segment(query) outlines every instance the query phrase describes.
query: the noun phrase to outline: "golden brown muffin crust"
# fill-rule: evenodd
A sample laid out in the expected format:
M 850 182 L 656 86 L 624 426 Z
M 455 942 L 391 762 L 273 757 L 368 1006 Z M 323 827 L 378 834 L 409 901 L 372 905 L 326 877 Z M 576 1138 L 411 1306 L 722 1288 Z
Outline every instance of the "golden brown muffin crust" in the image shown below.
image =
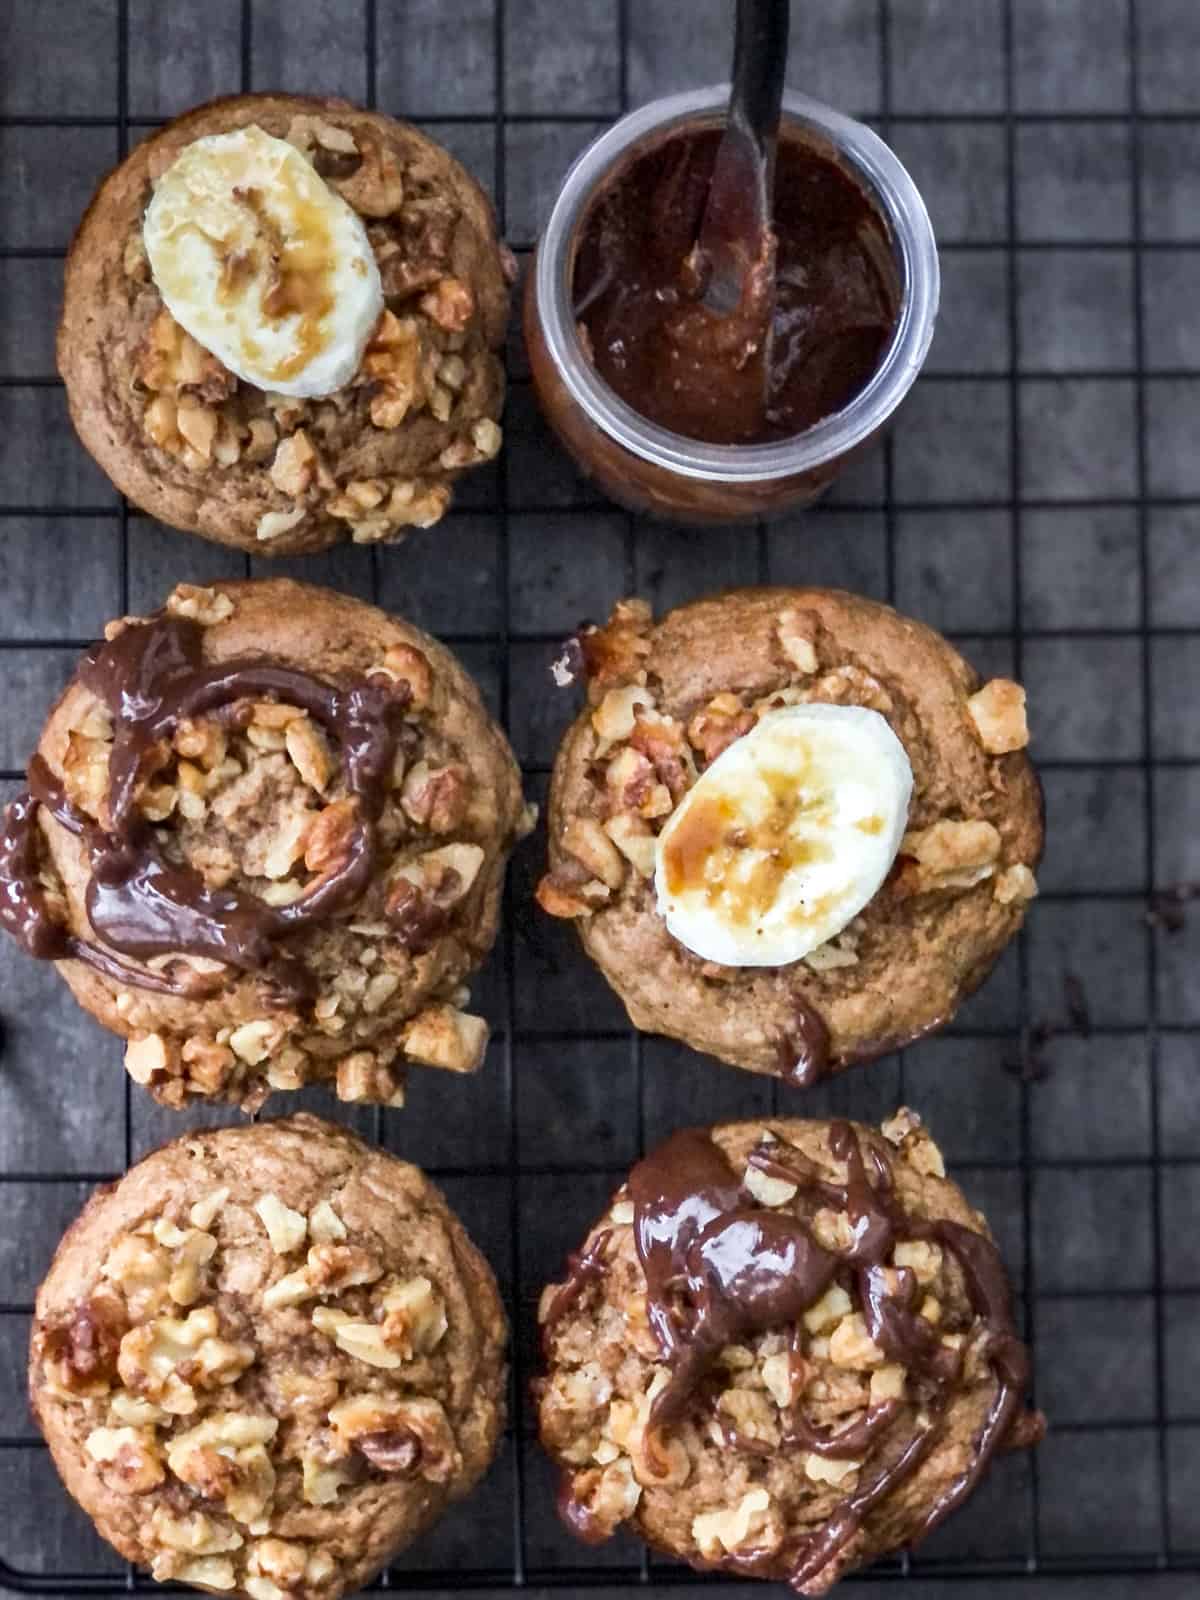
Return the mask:
M 439 520 L 450 500 L 450 485 L 463 469 L 496 455 L 504 376 L 497 356 L 509 311 L 505 268 L 491 205 L 478 185 L 441 146 L 413 126 L 337 99 L 242 94 L 203 104 L 147 138 L 105 179 L 81 222 L 68 257 L 57 353 L 74 423 L 85 445 L 121 491 L 153 516 L 221 543 L 265 555 L 317 551 L 345 538 L 372 543 Z M 237 379 L 172 321 L 151 279 L 140 232 L 153 182 L 194 139 L 253 124 L 296 144 L 363 219 L 380 265 L 387 308 L 353 384 L 327 399 L 308 401 L 268 395 Z
M 1042 843 L 1041 789 L 1021 745 L 1025 742 L 1023 692 L 999 679 L 986 686 L 952 646 L 932 630 L 872 600 L 835 590 L 766 588 L 728 592 L 677 608 L 655 623 L 643 602 L 623 602 L 606 628 L 581 637 L 590 702 L 568 731 L 556 759 L 549 800 L 550 873 L 538 893 L 544 909 L 576 919 L 584 946 L 622 998 L 636 1027 L 665 1034 L 751 1071 L 788 1075 L 799 1013 L 815 1012 L 829 1032 L 829 1066 L 835 1069 L 881 1054 L 941 1026 L 984 977 L 1022 921 Z M 848 930 L 803 961 L 777 968 L 725 968 L 700 959 L 671 936 L 656 909 L 652 878 L 654 835 L 705 764 L 751 727 L 761 712 L 804 700 L 863 705 L 883 713 L 907 751 L 915 779 L 905 842 L 889 880 Z
M 311 1116 L 184 1136 L 143 1160 L 115 1185 L 98 1190 L 64 1238 L 37 1299 L 30 1368 L 31 1403 L 67 1488 L 123 1557 L 198 1587 L 274 1600 L 285 1594 L 330 1600 L 363 1584 L 478 1481 L 493 1457 L 504 1419 L 506 1322 L 492 1273 L 437 1190 L 414 1168 Z

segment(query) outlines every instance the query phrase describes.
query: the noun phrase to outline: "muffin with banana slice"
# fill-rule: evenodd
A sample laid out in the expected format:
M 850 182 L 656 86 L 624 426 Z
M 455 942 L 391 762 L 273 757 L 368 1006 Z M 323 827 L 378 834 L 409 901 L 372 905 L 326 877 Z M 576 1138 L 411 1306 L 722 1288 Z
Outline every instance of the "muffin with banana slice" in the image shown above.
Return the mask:
M 534 1387 L 541 1441 L 561 1470 L 560 1512 L 579 1537 L 596 1543 L 625 1528 L 695 1568 L 789 1583 L 800 1596 L 821 1596 L 849 1571 L 924 1539 L 977 1488 L 999 1451 L 1036 1444 L 1046 1424 L 1026 1403 L 1031 1364 L 1014 1322 L 1008 1278 L 984 1219 L 946 1176 L 940 1152 L 913 1112 L 903 1108 L 876 1129 L 856 1124 L 779 1119 L 680 1130 L 640 1161 L 569 1263 L 565 1281 L 547 1286 L 538 1308 L 546 1370 Z
M 497 352 L 505 332 L 512 258 L 498 240 L 491 205 L 478 185 L 445 149 L 412 126 L 339 100 L 245 94 L 196 108 L 145 139 L 103 182 L 78 230 L 67 263 L 57 358 L 79 437 L 119 489 L 156 518 L 260 555 L 317 551 L 346 538 L 362 543 L 396 539 L 443 516 L 455 478 L 499 451 L 503 375 Z
M 622 601 L 606 626 L 584 629 L 556 669 L 564 681 L 582 669 L 589 701 L 566 735 L 556 760 L 548 807 L 550 868 L 537 890 L 544 911 L 576 922 L 583 942 L 640 1028 L 676 1037 L 733 1065 L 807 1085 L 826 1073 L 892 1050 L 942 1026 L 983 978 L 1024 919 L 1043 839 L 1041 790 L 1029 761 L 1024 690 L 1007 679 L 981 680 L 956 649 L 931 630 L 872 600 L 834 590 L 767 588 L 730 592 L 680 607 L 655 622 L 645 602 Z
M 37 1298 L 30 1353 L 31 1403 L 65 1486 L 116 1550 L 159 1580 L 261 1600 L 332 1600 L 365 1583 L 475 1484 L 494 1457 L 504 1420 L 506 1321 L 492 1272 L 441 1195 L 421 1172 L 333 1126 L 303 1114 L 285 1121 L 187 1135 L 167 1145 L 97 1192 L 63 1239 Z
M 466 1073 L 481 1066 L 489 1032 L 485 1019 L 466 1010 L 466 980 L 492 947 L 508 853 L 531 824 L 512 753 L 471 680 L 449 651 L 423 632 L 356 600 L 286 580 L 177 586 L 160 612 L 110 623 L 105 640 L 86 654 L 50 716 L 28 768 L 28 785 L 0 822 L 0 924 L 33 956 L 53 961 L 83 1007 L 127 1040 L 126 1070 L 162 1102 L 178 1108 L 192 1098 L 226 1099 L 253 1111 L 270 1092 L 328 1080 L 342 1100 L 403 1104 L 405 1067 L 412 1062 Z

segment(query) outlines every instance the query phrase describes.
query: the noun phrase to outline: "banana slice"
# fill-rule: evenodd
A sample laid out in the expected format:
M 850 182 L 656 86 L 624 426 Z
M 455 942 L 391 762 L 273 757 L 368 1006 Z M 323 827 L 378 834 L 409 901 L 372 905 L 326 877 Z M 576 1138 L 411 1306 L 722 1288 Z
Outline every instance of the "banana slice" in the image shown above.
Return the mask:
M 906 826 L 913 781 L 908 755 L 884 718 L 872 709 L 809 703 L 765 714 L 748 734 L 730 746 L 707 769 L 674 812 L 657 840 L 655 881 L 658 909 L 673 936 L 698 956 L 728 966 L 778 966 L 793 963 L 840 932 L 877 893 L 896 857 Z
M 253 126 L 199 139 L 187 146 L 159 180 L 144 219 L 143 237 L 154 281 L 173 318 L 238 376 L 255 387 L 293 397 L 324 397 L 345 386 L 355 374 L 384 302 L 377 264 L 362 221 L 292 145 Z

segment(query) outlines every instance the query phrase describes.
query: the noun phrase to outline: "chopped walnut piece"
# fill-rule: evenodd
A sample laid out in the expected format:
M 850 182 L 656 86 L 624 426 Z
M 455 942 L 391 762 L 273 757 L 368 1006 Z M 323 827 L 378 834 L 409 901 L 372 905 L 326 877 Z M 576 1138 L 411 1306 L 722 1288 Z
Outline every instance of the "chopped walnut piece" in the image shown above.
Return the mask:
M 687 727 L 687 740 L 703 757 L 706 763 L 711 763 L 726 749 L 753 728 L 757 721 L 757 713 L 744 708 L 738 696 L 732 693 L 720 693 L 702 709 L 693 716 Z
M 634 729 L 638 708 L 653 709 L 655 705 L 654 696 L 645 688 L 637 684 L 608 690 L 591 712 L 591 721 L 599 741 L 595 752 L 598 757 L 603 755 L 614 745 L 629 739 Z
M 322 1200 L 311 1212 L 308 1219 L 309 1235 L 313 1242 L 318 1244 L 339 1243 L 347 1237 L 347 1228 L 328 1200 Z
M 576 890 L 566 888 L 556 880 L 552 874 L 546 874 L 540 880 L 535 891 L 535 898 L 541 909 L 549 915 L 562 919 L 577 919 L 591 915 L 597 907 Z
M 968 711 L 984 750 L 989 754 L 1001 755 L 1025 748 L 1030 743 L 1026 711 L 1026 693 L 1023 687 L 1009 679 L 991 679 L 966 702 Z
M 994 886 L 994 898 L 1002 904 L 1020 903 L 1037 897 L 1038 888 L 1034 872 L 1026 865 L 1017 863 L 1007 868 L 997 876 Z
M 247 1559 L 247 1571 L 251 1578 L 258 1577 L 270 1583 L 277 1594 L 288 1594 L 301 1588 L 305 1582 L 308 1554 L 304 1545 L 275 1538 L 257 1540 L 250 1548 Z
M 830 1337 L 829 1359 L 835 1366 L 855 1370 L 881 1366 L 885 1360 L 884 1354 L 867 1333 L 865 1319 L 861 1313 L 853 1312 L 842 1318 Z
M 919 1114 L 906 1107 L 901 1107 L 890 1117 L 881 1124 L 881 1131 L 885 1139 L 896 1147 L 900 1147 L 909 1134 L 922 1129 L 922 1120 Z
M 124 1061 L 126 1071 L 135 1082 L 145 1085 L 177 1071 L 177 1046 L 161 1034 L 152 1033 L 129 1041 L 126 1046 Z
M 334 763 L 326 738 L 308 716 L 291 721 L 285 729 L 285 748 L 290 759 L 304 782 L 319 793 L 323 793 L 334 773 Z
M 811 1335 L 828 1331 L 852 1311 L 852 1303 L 846 1291 L 835 1283 L 829 1287 L 822 1296 L 807 1309 L 803 1318 L 806 1328 Z
M 818 667 L 818 660 L 813 638 L 813 619 L 788 608 L 780 614 L 776 627 L 777 637 L 785 658 L 798 673 L 806 676 L 815 673 Z
M 423 1064 L 463 1073 L 473 1073 L 481 1066 L 489 1036 L 488 1024 L 484 1019 L 445 1004 L 430 1005 L 415 1016 L 405 1027 L 400 1038 L 405 1057 Z
M 344 1466 L 330 1465 L 309 1456 L 303 1456 L 302 1461 L 302 1492 L 306 1503 L 314 1505 L 327 1505 L 335 1502 L 340 1489 L 353 1481 L 353 1473 Z
M 189 1220 L 193 1227 L 207 1230 L 220 1214 L 230 1196 L 230 1190 L 226 1185 L 214 1189 L 193 1204 L 189 1212 Z
M 790 1201 L 798 1193 L 798 1184 L 769 1175 L 753 1165 L 747 1165 L 743 1178 L 743 1185 L 752 1196 L 762 1205 L 768 1207 L 777 1207 Z
M 619 889 L 625 881 L 627 868 L 622 856 L 602 826 L 592 818 L 574 815 L 565 825 L 561 842 L 563 850 L 580 862 L 590 875 L 597 878 L 613 890 Z
M 352 172 L 344 176 L 332 174 L 329 181 L 351 207 L 363 217 L 378 218 L 389 217 L 400 209 L 404 199 L 404 178 L 399 158 L 374 133 L 360 132 L 359 137 L 361 160 Z
M 579 638 L 589 679 L 589 696 L 594 704 L 601 698 L 606 685 L 627 683 L 644 670 L 644 663 L 652 646 L 646 635 L 653 623 L 652 611 L 647 602 L 637 598 L 629 598 L 618 602 L 604 627 L 584 629 Z
M 196 621 L 207 627 L 225 621 L 234 613 L 234 603 L 230 596 L 213 588 L 181 583 L 175 586 L 166 602 L 166 610 L 172 615 Z
M 312 1312 L 312 1322 L 317 1331 L 332 1338 L 337 1347 L 352 1357 L 374 1367 L 395 1370 L 402 1365 L 403 1357 L 385 1342 L 381 1327 L 376 1323 L 358 1320 L 332 1307 L 319 1306 Z
M 271 1311 L 298 1305 L 317 1296 L 318 1291 L 311 1279 L 307 1265 L 281 1277 L 264 1291 L 262 1301 L 264 1310 Z
M 160 310 L 148 331 L 137 360 L 137 377 L 148 390 L 176 395 L 183 389 L 195 390 L 200 397 L 211 402 L 223 400 L 233 391 L 236 381 L 215 356 L 203 348 L 165 309 Z
M 421 342 L 416 321 L 413 317 L 398 318 L 386 308 L 365 350 L 361 371 L 379 387 L 370 402 L 370 416 L 375 426 L 385 430 L 394 429 L 402 423 L 410 410 L 419 406 L 425 399 L 421 378 Z
M 274 511 L 265 513 L 260 517 L 256 527 L 256 538 L 262 542 L 267 542 L 289 531 L 302 521 L 307 514 L 305 506 L 298 506 L 288 512 Z
M 428 657 L 416 647 L 401 642 L 388 647 L 383 660 L 383 668 L 390 676 L 407 684 L 409 691 L 409 707 L 416 712 L 425 709 L 430 705 L 433 689 L 433 674 Z
M 254 418 L 249 423 L 249 440 L 242 454 L 245 461 L 251 464 L 263 463 L 273 452 L 278 436 L 277 430 L 273 422 L 266 418 Z
M 812 1481 L 836 1486 L 841 1484 L 845 1479 L 858 1471 L 862 1464 L 862 1460 L 840 1457 L 828 1459 L 810 1451 L 805 1458 L 805 1474 Z
M 873 1371 L 870 1378 L 869 1395 L 871 1405 L 879 1405 L 890 1400 L 898 1400 L 904 1398 L 906 1376 L 905 1367 L 895 1363 L 888 1363 Z
M 289 1207 L 274 1193 L 270 1192 L 263 1196 L 254 1207 L 266 1231 L 274 1253 L 282 1255 L 298 1249 L 304 1242 L 307 1232 L 307 1220 L 303 1214 Z
M 244 1023 L 234 1030 L 228 1039 L 229 1046 L 239 1059 L 249 1065 L 261 1065 L 282 1042 L 286 1031 L 283 1023 L 278 1018 L 263 1018 Z
M 208 1094 L 216 1094 L 224 1087 L 235 1067 L 236 1059 L 233 1053 L 227 1046 L 219 1044 L 214 1040 L 195 1037 L 183 1043 L 181 1054 L 186 1076 L 189 1082 Z
M 942 1250 L 936 1243 L 923 1240 L 899 1241 L 893 1249 L 892 1262 L 898 1268 L 906 1268 L 913 1271 L 919 1284 L 926 1287 L 937 1279 L 942 1263 Z
M 339 869 L 348 858 L 358 826 L 358 802 L 353 798 L 347 797 L 335 801 L 318 813 L 309 833 L 304 854 L 304 866 L 311 872 L 324 874 Z
M 240 1549 L 245 1541 L 234 1527 L 223 1525 L 204 1513 L 197 1510 L 178 1518 L 163 1504 L 155 1506 L 150 1522 L 150 1531 L 155 1541 L 166 1549 L 198 1556 L 210 1556 Z M 159 1576 L 156 1564 L 155 1575 Z
M 458 828 L 465 819 L 468 807 L 467 773 L 465 768 L 457 764 L 433 769 L 426 761 L 417 761 L 407 774 L 401 788 L 401 806 L 407 816 L 416 826 L 437 834 L 447 834 Z
M 440 279 L 419 301 L 420 309 L 445 331 L 459 333 L 464 332 L 469 325 L 474 311 L 474 296 L 468 284 L 460 278 L 448 276 Z
M 702 1553 L 710 1558 L 725 1553 L 734 1553 L 748 1546 L 757 1545 L 771 1501 L 768 1490 L 760 1486 L 747 1491 L 736 1507 L 698 1514 L 693 1519 L 691 1527 L 692 1536 Z
M 101 1284 L 89 1299 L 77 1304 L 66 1321 L 47 1327 L 44 1338 L 44 1367 L 48 1385 L 55 1394 L 65 1398 L 82 1399 L 106 1393 L 116 1376 L 120 1342 L 128 1327 L 128 1316 L 119 1296 L 107 1285 Z
M 897 877 L 895 886 L 898 893 L 918 893 L 971 887 L 994 874 L 1001 849 L 1001 838 L 994 824 L 982 819 L 960 821 L 943 819 L 925 829 L 905 834 L 900 854 L 912 858 Z
M 786 1351 L 767 1356 L 762 1362 L 761 1373 L 765 1387 L 780 1409 L 787 1409 L 793 1402 L 792 1359 Z
M 628 813 L 618 813 L 605 822 L 604 831 L 641 877 L 648 879 L 654 876 L 656 856 L 656 839 L 648 826 L 639 816 Z
M 117 1369 L 126 1387 L 146 1397 L 172 1414 L 187 1415 L 196 1409 L 195 1387 L 218 1387 L 235 1381 L 256 1357 L 253 1345 L 235 1344 L 220 1338 L 216 1311 L 210 1306 L 190 1311 L 184 1320 L 161 1317 L 132 1329 L 122 1338 Z M 178 1370 L 186 1372 L 186 1382 Z
M 308 1253 L 307 1272 L 310 1280 L 321 1294 L 338 1293 L 350 1288 L 375 1282 L 382 1276 L 383 1268 L 377 1257 L 360 1247 L 336 1243 L 313 1244 Z
M 911 1165 L 924 1176 L 942 1178 L 946 1176 L 944 1161 L 940 1150 L 928 1133 L 923 1130 L 905 1143 L 905 1153 Z
M 357 1051 L 339 1061 L 336 1076 L 336 1095 L 343 1102 L 363 1102 L 402 1107 L 405 1102 L 403 1075 L 393 1066 L 383 1063 L 370 1051 Z
M 437 1347 L 448 1327 L 443 1300 L 429 1279 L 421 1275 L 386 1287 L 381 1301 L 384 1312 L 383 1336 L 389 1347 L 397 1349 L 408 1359 L 415 1353 L 428 1353 Z
M 318 455 L 307 434 L 303 429 L 299 429 L 279 442 L 269 473 L 272 483 L 283 493 L 296 500 L 300 499 L 316 480 L 319 463 Z
M 266 1447 L 275 1437 L 280 1424 L 274 1416 L 225 1411 L 209 1416 L 190 1429 L 173 1436 L 166 1444 L 166 1458 L 172 1474 L 207 1500 L 220 1502 L 225 1510 L 237 1523 L 255 1524 L 269 1509 L 277 1478 Z
M 667 789 L 673 801 L 677 802 L 696 780 L 696 770 L 691 750 L 687 743 L 683 727 L 675 721 L 652 712 L 638 714 L 629 742 L 632 746 L 646 756 L 653 766 L 660 781 Z

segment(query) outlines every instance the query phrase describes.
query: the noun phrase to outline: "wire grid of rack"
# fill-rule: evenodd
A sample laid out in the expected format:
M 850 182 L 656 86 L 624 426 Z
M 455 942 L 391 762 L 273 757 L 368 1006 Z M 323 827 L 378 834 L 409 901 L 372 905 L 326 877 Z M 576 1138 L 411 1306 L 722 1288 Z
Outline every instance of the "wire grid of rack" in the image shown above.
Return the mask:
M 757 531 L 658 529 L 602 503 L 563 461 L 538 420 L 514 333 L 507 449 L 444 525 L 397 551 L 350 551 L 285 566 L 409 613 L 458 648 L 507 722 L 535 794 L 572 706 L 549 682 L 548 659 L 571 624 L 635 588 L 664 604 L 732 581 L 834 581 L 896 600 L 956 636 L 981 667 L 1026 679 L 1051 811 L 1046 891 L 1026 935 L 945 1037 L 802 1097 L 634 1034 L 566 932 L 529 912 L 542 839 L 518 853 L 500 945 L 476 993 L 496 1027 L 489 1061 L 478 1081 L 414 1085 L 410 1110 L 366 1115 L 302 1096 L 424 1165 L 442 1182 L 498 1270 L 514 1320 L 512 1427 L 485 1485 L 381 1581 L 406 1590 L 676 1586 L 701 1580 L 624 1540 L 587 1552 L 558 1529 L 526 1402 L 536 1296 L 644 1143 L 689 1120 L 782 1111 L 876 1116 L 905 1097 L 926 1113 L 970 1194 L 989 1212 L 1014 1271 L 1052 1433 L 1039 1453 L 1004 1459 L 971 1505 L 917 1555 L 882 1564 L 871 1579 L 951 1579 L 976 1596 L 995 1578 L 1200 1573 L 1200 1386 L 1190 1374 L 1200 1263 L 1189 1225 L 1200 1191 L 1194 928 L 1152 930 L 1143 914 L 1155 887 L 1200 871 L 1182 828 L 1200 770 L 1200 555 L 1200 484 L 1177 419 L 1200 401 L 1200 319 L 1177 297 L 1173 345 L 1160 311 L 1173 271 L 1200 264 L 1200 190 L 1187 179 L 1187 154 L 1200 158 L 1200 99 L 1143 104 L 1145 34 L 1163 57 L 1163 22 L 1200 47 L 1187 5 L 1151 0 L 827 0 L 797 81 L 821 96 L 827 72 L 865 71 L 879 87 L 860 107 L 915 168 L 942 234 L 947 292 L 939 344 L 893 439 L 809 515 Z M 208 92 L 273 87 L 282 75 L 315 93 L 334 69 L 368 102 L 433 127 L 489 185 L 513 246 L 524 257 L 565 163 L 605 122 L 705 56 L 700 80 L 719 77 L 727 20 L 719 0 L 688 7 L 682 64 L 671 60 L 684 9 L 625 0 L 556 8 L 542 0 L 347 0 L 341 5 L 215 0 L 198 32 L 196 7 L 131 0 L 8 0 L 6 110 L 0 117 L 0 190 L 15 221 L 0 225 L 0 577 L 0 781 L 12 793 L 44 706 L 107 614 L 152 606 L 172 581 L 265 569 L 149 523 L 111 494 L 72 439 L 43 331 L 68 235 L 20 219 L 67 154 L 95 177 L 162 116 L 131 83 L 131 52 L 224 50 Z M 59 1232 L 90 1188 L 183 1126 L 129 1090 L 114 1042 L 75 1012 L 60 985 L 3 950 L 0 1130 L 8 1236 L 0 1248 L 0 1586 L 55 1595 L 150 1588 L 96 1539 L 59 1487 L 23 1407 L 22 1369 L 30 1296 Z M 1095 101 L 1037 64 L 1064 27 L 1086 73 L 1098 47 L 1125 87 Z M 442 111 L 436 81 L 407 95 L 380 87 L 403 50 L 471 83 Z M 949 51 L 930 110 L 913 96 L 914 54 Z M 552 109 L 529 87 L 541 50 L 551 54 Z M 286 40 L 295 29 L 314 51 L 301 70 Z M 1062 177 L 1065 212 L 1041 183 L 1047 167 Z M 954 86 L 978 70 L 990 91 Z

